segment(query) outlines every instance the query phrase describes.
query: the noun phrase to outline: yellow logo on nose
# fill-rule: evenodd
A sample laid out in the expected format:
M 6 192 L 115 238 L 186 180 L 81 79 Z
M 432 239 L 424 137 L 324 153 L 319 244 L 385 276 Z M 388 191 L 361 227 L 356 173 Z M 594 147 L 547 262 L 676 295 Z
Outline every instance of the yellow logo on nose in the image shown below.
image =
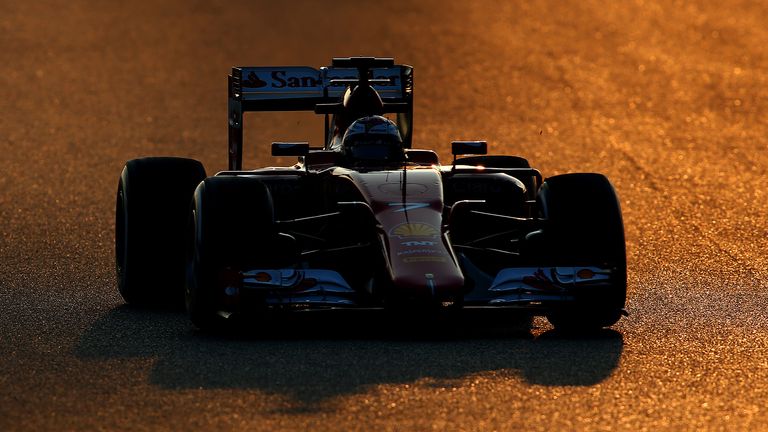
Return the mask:
M 434 237 L 439 234 L 438 230 L 433 226 L 423 223 L 405 223 L 394 228 L 391 233 L 393 236 L 404 237 Z

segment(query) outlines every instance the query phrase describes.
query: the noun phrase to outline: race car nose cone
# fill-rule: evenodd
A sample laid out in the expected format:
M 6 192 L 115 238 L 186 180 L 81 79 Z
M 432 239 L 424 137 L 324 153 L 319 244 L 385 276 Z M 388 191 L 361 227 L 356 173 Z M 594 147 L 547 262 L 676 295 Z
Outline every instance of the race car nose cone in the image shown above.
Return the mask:
M 435 301 L 439 302 L 450 301 L 455 301 L 457 296 L 461 294 L 464 283 L 464 278 L 459 272 L 443 269 L 444 271 L 438 273 L 434 272 L 422 273 L 406 275 L 400 275 L 394 278 L 394 284 L 399 295 L 405 298 L 413 299 L 421 301 Z

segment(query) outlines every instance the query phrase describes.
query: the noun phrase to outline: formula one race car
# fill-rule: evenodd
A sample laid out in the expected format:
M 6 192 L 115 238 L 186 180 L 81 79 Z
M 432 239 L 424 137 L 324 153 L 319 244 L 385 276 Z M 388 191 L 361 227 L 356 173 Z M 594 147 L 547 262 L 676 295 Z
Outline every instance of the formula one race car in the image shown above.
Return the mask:
M 275 310 L 307 310 L 349 308 L 376 308 L 426 311 L 477 308 L 506 308 L 546 316 L 555 327 L 566 329 L 596 329 L 614 324 L 625 313 L 626 261 L 623 225 L 619 203 L 611 183 L 601 174 L 564 174 L 545 179 L 522 157 L 488 155 L 485 141 L 453 141 L 453 162 L 442 166 L 435 151 L 412 148 L 413 69 L 386 58 L 335 58 L 330 67 L 235 67 L 229 79 L 229 170 L 208 178 L 200 161 L 178 158 L 142 158 L 126 163 L 118 185 L 116 217 L 116 256 L 118 289 L 129 304 L 179 302 L 184 299 L 193 324 L 204 329 L 216 329 L 235 318 Z M 249 111 L 300 111 L 313 111 L 325 117 L 325 146 L 316 149 L 303 142 L 273 142 L 272 155 L 299 158 L 294 166 L 243 170 L 243 113 Z

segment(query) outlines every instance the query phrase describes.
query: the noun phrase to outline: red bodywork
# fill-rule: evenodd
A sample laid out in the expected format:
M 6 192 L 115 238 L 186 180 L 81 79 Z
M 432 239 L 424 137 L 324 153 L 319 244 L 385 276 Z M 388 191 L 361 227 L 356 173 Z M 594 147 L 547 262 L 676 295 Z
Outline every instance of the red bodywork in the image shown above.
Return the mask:
M 372 209 L 381 229 L 380 235 L 384 246 L 392 283 L 397 291 L 408 298 L 424 300 L 453 301 L 461 297 L 464 284 L 464 277 L 456 261 L 449 243 L 442 231 L 443 209 L 443 194 L 441 174 L 435 168 L 409 167 L 398 170 L 363 172 L 349 172 L 350 176 Z

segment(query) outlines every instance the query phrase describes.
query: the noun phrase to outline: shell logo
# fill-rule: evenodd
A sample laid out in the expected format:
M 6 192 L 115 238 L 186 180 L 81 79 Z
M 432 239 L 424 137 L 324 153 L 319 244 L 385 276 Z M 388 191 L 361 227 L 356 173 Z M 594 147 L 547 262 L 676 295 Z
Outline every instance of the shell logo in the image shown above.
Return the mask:
M 403 238 L 406 237 L 435 237 L 439 235 L 439 231 L 431 225 L 423 223 L 407 223 L 396 226 L 391 232 L 391 235 Z

